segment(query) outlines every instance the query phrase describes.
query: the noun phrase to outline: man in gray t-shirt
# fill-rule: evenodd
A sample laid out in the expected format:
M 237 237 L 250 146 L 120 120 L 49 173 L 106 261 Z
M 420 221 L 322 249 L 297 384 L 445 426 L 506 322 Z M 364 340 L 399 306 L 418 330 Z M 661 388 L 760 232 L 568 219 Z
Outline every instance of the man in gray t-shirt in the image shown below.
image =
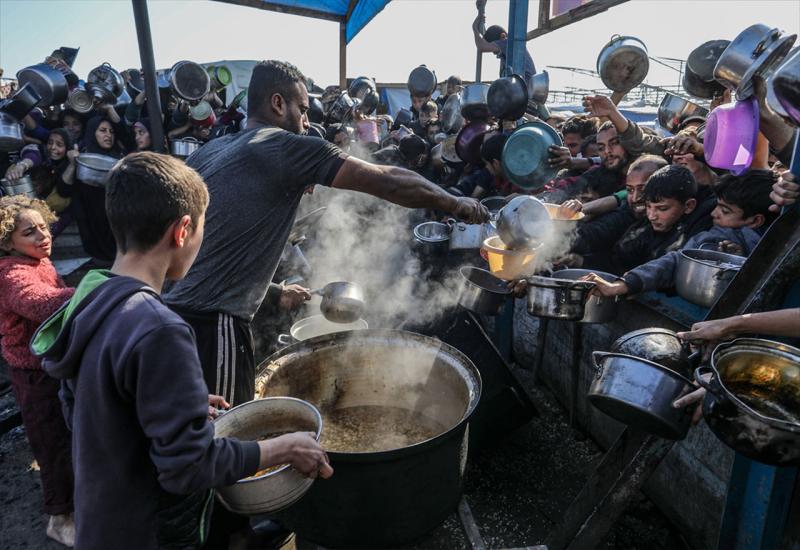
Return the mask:
M 210 201 L 206 216 L 205 237 L 197 258 L 185 278 L 164 293 L 164 300 L 194 328 L 198 342 L 198 350 L 209 392 L 221 395 L 234 405 L 253 399 L 255 370 L 250 322 L 265 296 L 291 229 L 303 192 L 316 184 L 364 192 L 409 208 L 431 208 L 447 212 L 472 224 L 488 220 L 488 210 L 472 199 L 453 196 L 416 173 L 396 167 L 374 165 L 348 156 L 335 146 L 319 138 L 304 135 L 309 125 L 306 114 L 309 102 L 304 76 L 293 65 L 269 60 L 255 66 L 248 89 L 248 125 L 239 133 L 212 140 L 187 159 L 187 164 L 199 172 L 208 186 Z

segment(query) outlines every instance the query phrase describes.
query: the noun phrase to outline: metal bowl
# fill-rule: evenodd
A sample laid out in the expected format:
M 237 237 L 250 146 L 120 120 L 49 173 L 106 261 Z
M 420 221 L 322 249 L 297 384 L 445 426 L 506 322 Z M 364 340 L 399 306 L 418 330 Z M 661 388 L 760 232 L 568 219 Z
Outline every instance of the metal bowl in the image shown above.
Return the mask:
M 680 126 L 688 120 L 694 118 L 700 118 L 704 121 L 708 115 L 709 111 L 705 108 L 690 101 L 673 94 L 667 93 L 662 100 L 658 110 L 658 124 L 673 134 L 677 133 Z
M 322 417 L 316 407 L 306 401 L 290 397 L 272 397 L 248 402 L 230 409 L 214 420 L 215 438 L 232 437 L 242 440 L 259 440 L 289 432 L 313 432 L 318 442 L 322 431 Z M 250 515 L 270 513 L 284 509 L 298 501 L 311 487 L 314 480 L 303 476 L 287 464 L 264 474 L 243 479 L 233 485 L 217 489 L 218 500 L 229 510 L 237 514 Z
M 546 123 L 538 121 L 534 121 L 518 127 L 508 138 L 504 146 L 502 154 L 502 164 L 506 175 L 510 181 L 516 185 L 532 192 L 540 191 L 557 173 L 557 169 L 552 167 L 548 163 L 548 147 L 553 146 L 561 147 L 563 143 L 558 133 Z
M 76 177 L 85 184 L 98 187 L 105 187 L 111 170 L 118 161 L 116 158 L 105 155 L 90 153 L 81 153 L 76 160 L 77 168 L 76 173 Z

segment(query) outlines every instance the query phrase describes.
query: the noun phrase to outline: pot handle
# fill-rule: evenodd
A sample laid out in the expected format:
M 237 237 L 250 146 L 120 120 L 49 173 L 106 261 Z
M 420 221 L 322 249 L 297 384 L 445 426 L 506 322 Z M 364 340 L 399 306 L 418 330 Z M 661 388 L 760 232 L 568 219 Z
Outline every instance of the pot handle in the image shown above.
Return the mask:
M 706 243 L 701 243 L 698 247 L 698 249 L 702 250 L 704 246 L 710 245 L 715 247 L 715 248 L 719 246 L 715 244 L 710 242 L 704 242 Z
M 724 401 L 725 397 L 715 377 L 712 376 L 711 380 L 707 381 L 702 376 L 708 373 L 714 373 L 710 366 L 698 366 L 694 372 L 694 378 L 696 383 L 707 391 L 719 399 Z
M 603 372 L 603 367 L 602 363 L 603 359 L 612 353 L 597 351 L 592 352 L 593 366 L 595 370 L 595 378 L 598 379 L 600 378 Z
M 781 32 L 779 28 L 773 28 L 759 41 L 752 52 L 751 57 L 754 59 L 761 55 L 767 46 L 767 42 L 775 41 L 780 36 Z
M 277 341 L 279 345 L 283 346 L 287 346 L 291 344 L 291 336 L 287 334 L 279 334 L 277 338 Z

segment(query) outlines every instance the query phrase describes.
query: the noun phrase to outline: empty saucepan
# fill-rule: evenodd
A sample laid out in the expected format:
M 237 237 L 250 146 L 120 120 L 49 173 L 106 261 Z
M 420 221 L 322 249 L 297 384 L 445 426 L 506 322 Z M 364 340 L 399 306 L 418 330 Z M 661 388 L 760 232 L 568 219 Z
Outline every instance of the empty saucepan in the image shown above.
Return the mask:
M 326 319 L 336 323 L 351 323 L 361 318 L 364 310 L 364 298 L 363 291 L 359 285 L 353 283 L 340 281 L 341 282 L 333 282 L 320 289 L 312 290 L 311 293 L 322 296 L 322 301 L 320 305 L 320 309 Z

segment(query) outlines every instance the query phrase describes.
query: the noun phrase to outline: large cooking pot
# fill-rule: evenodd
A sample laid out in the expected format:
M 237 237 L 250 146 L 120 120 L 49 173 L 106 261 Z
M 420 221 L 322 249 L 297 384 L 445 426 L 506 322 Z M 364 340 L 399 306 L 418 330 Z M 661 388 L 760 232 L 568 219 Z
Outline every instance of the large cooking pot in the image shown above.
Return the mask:
M 314 404 L 323 416 L 322 444 L 336 473 L 330 479 L 316 482 L 303 499 L 279 515 L 280 522 L 303 538 L 330 548 L 396 548 L 411 542 L 440 525 L 455 509 L 460 499 L 468 449 L 467 424 L 479 401 L 481 392 L 481 375 L 469 359 L 458 350 L 438 340 L 410 332 L 390 330 L 367 330 L 321 336 L 295 344 L 271 356 L 258 368 L 256 382 L 259 396 L 294 396 Z
M 222 413 L 213 422 L 216 438 L 231 437 L 248 441 L 262 440 L 288 433 L 301 431 L 313 433 L 318 442 L 322 428 L 322 419 L 318 410 L 310 403 L 297 399 L 283 396 L 256 400 L 247 402 Z M 286 464 L 238 481 L 234 485 L 217 488 L 217 498 L 229 510 L 237 514 L 250 515 L 273 513 L 292 505 L 310 489 L 315 479 L 305 477 L 290 466 Z
M 713 250 L 695 249 L 684 249 L 679 252 L 678 262 L 675 273 L 675 285 L 677 293 L 687 301 L 705 307 L 711 307 L 722 294 L 745 262 L 746 258 Z
M 31 86 L 40 97 L 39 105 L 44 106 L 58 105 L 62 103 L 66 100 L 68 92 L 68 84 L 66 78 L 62 72 L 48 64 L 42 63 L 21 69 L 16 75 L 20 87 L 30 84 Z
M 605 86 L 616 92 L 627 92 L 643 82 L 649 70 L 649 61 L 647 48 L 643 42 L 637 38 L 628 36 L 613 35 L 610 40 L 602 49 L 597 59 L 596 68 Z
M 720 96 L 724 91 L 725 87 L 714 79 L 714 69 L 720 56 L 731 42 L 727 40 L 713 40 L 704 43 L 693 50 L 687 59 L 682 80 L 683 87 L 692 96 L 704 99 L 711 99 L 716 96 Z
M 630 332 L 618 338 L 611 346 L 610 352 L 625 354 L 656 363 L 686 377 L 691 378 L 694 366 L 693 362 L 698 359 L 700 355 L 690 355 L 688 345 L 683 343 L 674 331 L 658 327 L 641 329 Z
M 546 70 L 539 73 L 534 74 L 528 83 L 528 92 L 529 98 L 539 104 L 544 104 L 547 100 L 549 92 L 549 75 Z
M 695 119 L 704 121 L 708 115 L 709 110 L 685 99 L 671 93 L 667 93 L 662 100 L 658 109 L 658 119 L 659 125 L 674 135 L 684 123 L 691 119 Z
M 508 138 L 504 146 L 502 156 L 502 164 L 506 175 L 511 182 L 520 187 L 535 193 L 544 188 L 547 183 L 556 176 L 558 170 L 548 164 L 548 147 L 553 146 L 562 147 L 563 143 L 560 136 L 552 127 L 541 121 L 532 121 L 517 128 Z
M 763 24 L 754 24 L 742 31 L 728 46 L 720 56 L 715 67 L 714 75 L 717 80 L 729 89 L 736 91 L 737 100 L 746 99 L 753 95 L 753 76 L 760 75 L 766 78 L 787 54 L 795 41 L 797 35 L 788 35 L 776 28 L 771 28 Z
M 9 152 L 19 150 L 24 144 L 22 125 L 19 121 L 7 113 L 0 111 L 0 151 L 5 151 Z
M 115 104 L 125 88 L 125 84 L 124 79 L 121 74 L 108 63 L 104 62 L 103 64 L 91 70 L 87 77 L 85 88 L 99 103 Z
M 412 96 L 430 96 L 434 91 L 437 84 L 437 79 L 435 73 L 423 64 L 413 69 L 409 75 L 407 83 L 408 89 Z
M 795 125 L 800 126 L 800 47 L 793 50 L 776 70 L 770 79 L 770 87 L 773 91 L 775 99 L 785 112 L 787 117 L 793 121 Z M 780 110 L 772 106 L 776 111 Z
M 709 427 L 721 441 L 738 452 L 756 461 L 777 466 L 800 466 L 800 349 L 782 343 L 752 338 L 741 338 L 717 346 L 712 355 L 710 368 L 702 367 L 696 371 L 696 381 L 707 390 L 703 403 L 703 415 Z M 712 374 L 709 382 L 704 379 L 703 374 L 709 370 Z
M 519 75 L 514 74 L 509 76 L 499 78 L 492 83 L 487 93 L 487 101 L 489 112 L 495 117 L 499 119 L 516 120 L 522 117 L 525 113 L 528 103 L 528 89 L 525 80 Z
M 612 321 L 616 318 L 618 311 L 618 301 L 616 297 L 611 298 L 593 295 L 586 302 L 583 316 L 579 322 L 584 323 L 608 323 Z M 577 280 L 591 273 L 595 273 L 605 280 L 613 281 L 617 277 L 605 272 L 580 269 L 564 269 L 553 272 L 552 276 L 557 279 L 572 280 Z
M 317 337 L 322 335 L 355 330 L 364 330 L 369 328 L 367 320 L 360 319 L 351 323 L 338 323 L 327 320 L 323 315 L 315 315 L 310 317 L 299 320 L 292 325 L 288 334 L 282 334 L 278 336 L 277 340 L 279 344 L 283 346 Z
M 480 151 L 485 135 L 490 129 L 489 124 L 484 120 L 475 120 L 462 128 L 457 135 L 455 142 L 455 151 L 459 158 L 466 163 L 477 165 L 481 163 Z
M 169 73 L 170 89 L 175 96 L 188 101 L 199 101 L 209 93 L 211 84 L 211 80 L 207 71 L 200 65 L 194 62 L 185 60 L 180 61 L 173 65 Z
M 107 183 L 110 171 L 119 159 L 105 155 L 90 153 L 81 153 L 76 160 L 76 177 L 85 184 L 97 187 L 104 187 Z
M 191 137 L 181 139 L 173 139 L 170 144 L 171 154 L 179 158 L 185 159 L 198 149 L 203 145 L 196 139 Z
M 2 188 L 2 192 L 0 195 L 10 196 L 19 195 L 23 195 L 32 198 L 36 197 L 35 189 L 29 174 L 24 175 L 14 182 L 10 182 L 5 178 L 0 179 L 0 188 Z
M 586 399 L 594 406 L 609 416 L 627 425 L 664 438 L 676 440 L 684 438 L 688 432 L 691 416 L 686 408 L 677 409 L 671 405 L 675 400 L 692 391 L 694 387 L 689 379 L 659 364 L 626 354 L 598 352 L 593 353 L 596 374 L 590 386 Z
M 456 93 L 449 96 L 445 102 L 439 115 L 439 119 L 442 124 L 442 129 L 447 133 L 456 133 L 461 130 L 464 124 L 464 119 L 461 114 L 460 95 Z
M 504 244 L 512 249 L 520 249 L 533 247 L 546 240 L 552 230 L 552 225 L 549 213 L 543 203 L 538 199 L 529 195 L 521 195 L 514 198 L 499 211 L 496 222 L 497 232 Z
M 532 276 L 527 279 L 528 286 L 527 291 L 527 309 L 529 314 L 539 317 L 570 321 L 580 321 L 584 317 L 586 304 L 591 290 L 597 285 L 593 282 L 551 278 L 542 276 Z
M 29 82 L 16 91 L 10 98 L 4 101 L 0 102 L 0 110 L 7 113 L 17 120 L 21 120 L 40 103 L 41 97 Z
M 489 116 L 488 93 L 490 85 L 481 83 L 469 84 L 464 88 L 461 94 L 460 101 L 461 115 L 466 119 L 470 121 L 487 120 Z
M 460 269 L 462 280 L 458 303 L 467 310 L 484 315 L 499 315 L 512 291 L 508 287 L 508 283 L 494 276 L 488 271 L 474 267 L 467 266 Z

